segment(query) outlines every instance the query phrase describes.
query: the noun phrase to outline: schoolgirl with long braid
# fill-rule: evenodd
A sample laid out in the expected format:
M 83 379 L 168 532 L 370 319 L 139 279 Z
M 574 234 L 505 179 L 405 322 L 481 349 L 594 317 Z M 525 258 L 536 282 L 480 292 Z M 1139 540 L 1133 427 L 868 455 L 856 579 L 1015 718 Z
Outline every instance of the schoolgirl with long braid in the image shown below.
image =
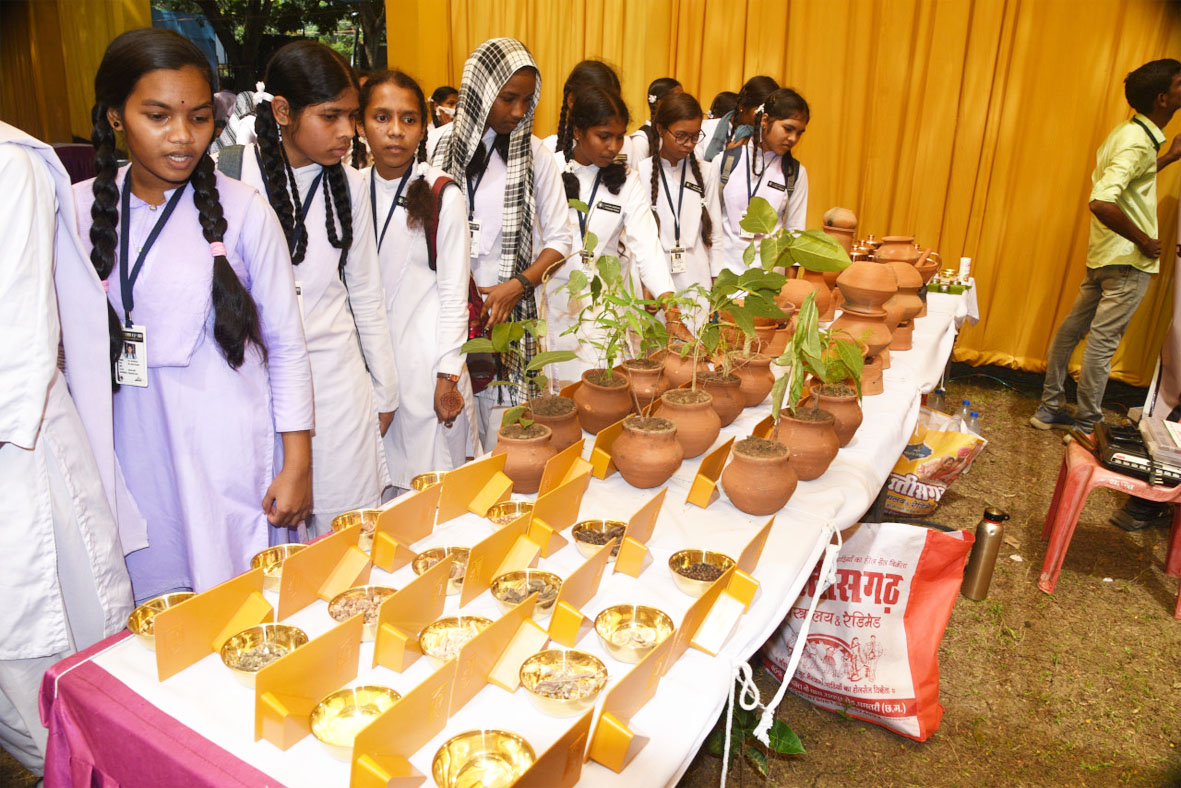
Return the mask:
M 600 364 L 588 340 L 591 329 L 585 323 L 577 334 L 561 335 L 578 321 L 578 316 L 586 304 L 561 288 L 567 283 L 572 266 L 579 266 L 590 275 L 592 256 L 606 255 L 621 256 L 621 245 L 628 249 L 623 272 L 639 295 L 642 287 L 663 298 L 675 290 L 645 189 L 635 173 L 615 160 L 625 137 L 629 111 L 618 93 L 598 87 L 587 88 L 576 94 L 562 148 L 565 171 L 562 175 L 567 199 L 583 202 L 590 210 L 584 215 L 571 206 L 570 219 L 580 230 L 578 245 L 581 251 L 547 284 L 547 319 L 551 349 L 567 349 L 578 353 L 578 359 L 553 365 L 560 380 L 577 381 L 583 372 Z M 591 232 L 598 239 L 593 254 L 584 247 Z
M 654 119 L 660 102 L 667 96 L 684 91 L 679 81 L 671 77 L 662 77 L 654 80 L 649 84 L 646 97 L 649 116 L 641 126 L 629 135 L 628 139 L 631 144 L 636 159 L 630 165 L 636 167 L 638 163 L 650 157 L 657 144 L 657 133 L 654 127 Z
M 718 269 L 722 266 L 722 229 L 717 172 L 707 165 L 703 167 L 695 151 L 695 145 L 702 137 L 702 107 L 692 95 L 682 92 L 666 96 L 661 102 L 653 119 L 656 143 L 651 157 L 641 162 L 638 169 L 638 179 L 649 187 L 649 201 L 659 226 L 661 243 L 667 258 L 675 287 L 679 292 L 697 283 L 707 289 L 711 286 L 715 262 Z
M 183 36 L 163 29 L 137 29 L 112 40 L 96 73 L 93 118 L 97 178 L 75 185 L 79 227 L 92 262 L 108 293 L 115 446 L 127 485 L 147 524 L 148 546 L 128 554 L 127 561 L 137 601 L 178 589 L 204 590 L 248 569 L 251 556 L 270 544 L 287 541 L 311 508 L 311 437 L 313 410 L 310 370 L 285 240 L 273 213 L 255 190 L 218 174 L 207 151 L 213 136 L 212 77 L 205 55 Z M 117 167 L 116 142 L 121 135 L 131 164 Z
M 750 78 L 745 82 L 737 95 L 734 109 L 721 116 L 705 145 L 704 159 L 710 163 L 724 151 L 740 145 L 754 133 L 754 113 L 779 86 L 775 79 L 769 76 L 760 75 Z
M 472 275 L 484 299 L 482 310 L 485 328 L 510 320 L 528 320 L 538 317 L 538 302 L 535 293 L 547 271 L 560 267 L 572 248 L 573 234 L 557 161 L 532 133 L 534 116 L 542 85 L 537 64 L 523 43 L 511 38 L 494 38 L 480 44 L 465 61 L 454 122 L 443 128 L 431 161 L 466 189 Z M 495 407 L 520 404 L 525 395 L 514 386 L 493 386 L 476 395 L 482 445 L 493 444 L 497 431 L 490 415 Z M 521 342 L 523 357 L 501 357 L 507 366 L 499 373 L 516 383 L 525 383 L 524 367 L 538 348 L 528 334 Z
M 310 537 L 327 532 L 334 517 L 351 509 L 376 506 L 390 483 L 382 441 L 398 406 L 398 378 L 383 296 L 367 186 L 358 172 L 341 161 L 352 145 L 359 112 L 359 84 L 351 68 L 336 52 L 317 42 L 305 40 L 284 45 L 269 61 L 256 106 L 256 143 L 241 151 L 241 178 L 267 196 L 285 232 L 299 296 L 314 384 L 316 423 L 313 437 L 314 511 L 307 524 Z
M 778 216 L 777 226 L 799 231 L 805 228 L 808 194 L 807 169 L 791 154 L 806 129 L 810 116 L 808 104 L 795 90 L 784 88 L 774 92 L 756 109 L 753 120 L 754 134 L 744 144 L 730 149 L 713 161 L 721 187 L 721 201 L 723 220 L 724 266 L 738 273 L 747 269 L 742 254 L 751 241 L 758 239 L 741 228 L 740 224 L 752 199 L 757 196 L 766 199 L 775 209 Z M 715 276 L 721 271 L 715 267 Z
M 567 138 L 569 130 L 569 114 L 574 102 L 574 96 L 583 89 L 594 86 L 598 86 L 616 93 L 621 93 L 620 79 L 614 69 L 604 61 L 595 59 L 589 59 L 578 62 L 572 69 L 563 86 L 562 104 L 556 133 L 543 139 L 543 143 L 555 156 L 562 151 L 558 140 Z M 634 168 L 638 160 L 631 136 L 625 139 L 617 159 L 623 164 Z
M 475 410 L 471 385 L 460 349 L 467 337 L 470 268 L 466 208 L 462 189 L 442 171 L 426 163 L 427 103 L 419 85 L 402 71 L 386 72 L 371 75 L 360 92 L 363 132 L 374 157 L 374 166 L 360 173 L 368 186 L 391 337 L 400 366 L 398 415 L 384 439 L 388 465 L 393 485 L 399 490 L 410 489 L 410 480 L 419 473 L 451 470 L 464 462 L 466 457 L 481 454 L 477 435 L 470 447 Z

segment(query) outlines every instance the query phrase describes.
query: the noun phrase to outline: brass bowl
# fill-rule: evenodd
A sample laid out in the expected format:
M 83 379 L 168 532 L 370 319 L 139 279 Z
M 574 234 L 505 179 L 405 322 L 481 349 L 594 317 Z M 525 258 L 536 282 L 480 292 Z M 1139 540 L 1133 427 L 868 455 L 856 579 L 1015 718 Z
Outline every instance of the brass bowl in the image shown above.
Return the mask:
M 243 684 L 253 689 L 257 671 L 308 642 L 308 637 L 304 631 L 291 625 L 276 623 L 264 623 L 244 630 L 231 637 L 221 646 L 220 655 L 223 662 Z
M 534 507 L 534 502 L 523 500 L 509 500 L 492 505 L 484 516 L 498 528 L 506 526 L 524 515 L 531 513 Z
M 628 663 L 638 663 L 642 658 L 670 635 L 673 630 L 673 622 L 667 614 L 656 608 L 639 605 L 624 604 L 607 608 L 600 612 L 595 620 L 595 630 L 604 646 L 614 659 Z
M 434 471 L 419 474 L 413 477 L 410 482 L 412 490 L 417 491 L 425 490 L 442 482 L 444 474 L 444 472 Z
M 581 554 L 585 557 L 590 557 L 602 547 L 609 539 L 604 536 L 613 530 L 617 531 L 618 540 L 613 549 L 609 560 L 613 560 L 616 556 L 622 543 L 623 535 L 626 530 L 627 523 L 621 521 L 601 519 L 593 519 L 579 522 L 572 528 L 572 535 Z
M 360 686 L 340 690 L 327 696 L 316 705 L 309 718 L 311 732 L 323 744 L 333 756 L 345 761 L 351 760 L 353 744 L 359 732 L 380 715 L 391 707 L 402 697 L 391 688 L 380 686 Z
M 668 565 L 676 585 L 683 592 L 694 597 L 701 597 L 714 581 L 735 564 L 735 561 L 728 556 L 720 553 L 694 549 L 679 551 L 669 558 Z M 697 579 L 685 573 L 689 568 L 702 564 L 716 570 L 714 579 Z
M 507 572 L 496 577 L 492 582 L 491 589 L 492 594 L 506 612 L 522 602 L 532 593 L 537 592 L 537 598 L 533 612 L 534 619 L 540 619 L 551 613 L 562 585 L 562 578 L 550 572 L 536 569 L 526 569 Z
M 154 618 L 160 612 L 195 596 L 195 592 L 174 592 L 150 599 L 134 609 L 128 618 L 128 629 L 137 636 L 138 640 L 150 650 L 155 651 L 154 634 Z
M 339 515 L 331 521 L 331 531 L 336 532 L 358 524 L 361 524 L 361 534 L 358 541 L 358 547 L 367 553 L 371 552 L 376 524 L 379 515 L 384 511 L 380 509 L 357 509 Z
M 289 543 L 268 548 L 256 554 L 251 560 L 250 566 L 252 570 L 262 568 L 264 576 L 263 583 L 264 589 L 277 592 L 280 588 L 282 567 L 285 560 L 292 555 L 305 549 L 309 545 L 298 543 Z
M 426 550 L 419 554 L 412 562 L 412 568 L 416 576 L 421 575 L 449 555 L 455 555 L 447 585 L 446 595 L 458 594 L 462 586 L 470 548 L 446 546 Z
M 424 653 L 441 664 L 457 656 L 463 646 L 492 623 L 490 619 L 480 616 L 458 615 L 440 618 L 423 629 L 419 636 L 419 645 Z
M 342 622 L 359 612 L 364 612 L 364 620 L 362 634 L 362 641 L 374 641 L 376 633 L 378 614 L 381 602 L 393 595 L 397 589 L 378 585 L 366 585 L 352 588 L 338 594 L 329 602 L 328 613 L 336 622 Z M 349 612 L 348 607 L 363 609 Z M 367 606 L 365 602 L 374 603 Z
M 574 716 L 582 713 L 593 706 L 597 697 L 607 683 L 608 675 L 604 663 L 593 655 L 580 651 L 553 649 L 535 653 L 522 664 L 520 671 L 520 681 L 534 703 L 543 713 L 553 716 Z
M 432 776 L 439 788 L 506 788 L 518 780 L 536 759 L 533 749 L 522 737 L 514 733 L 498 730 L 473 730 L 455 736 L 444 743 L 435 754 L 432 765 Z

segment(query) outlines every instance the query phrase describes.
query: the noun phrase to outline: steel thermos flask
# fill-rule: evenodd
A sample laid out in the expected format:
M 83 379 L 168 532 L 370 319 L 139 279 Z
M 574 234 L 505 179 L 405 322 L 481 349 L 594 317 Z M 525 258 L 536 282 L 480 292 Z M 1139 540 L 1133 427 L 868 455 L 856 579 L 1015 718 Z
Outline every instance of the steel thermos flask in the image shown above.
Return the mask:
M 987 507 L 984 512 L 983 518 L 978 525 L 975 534 L 975 540 L 968 559 L 960 592 L 967 598 L 978 601 L 987 597 L 997 557 L 1003 538 L 1003 522 L 1009 519 L 1009 514 L 993 507 Z

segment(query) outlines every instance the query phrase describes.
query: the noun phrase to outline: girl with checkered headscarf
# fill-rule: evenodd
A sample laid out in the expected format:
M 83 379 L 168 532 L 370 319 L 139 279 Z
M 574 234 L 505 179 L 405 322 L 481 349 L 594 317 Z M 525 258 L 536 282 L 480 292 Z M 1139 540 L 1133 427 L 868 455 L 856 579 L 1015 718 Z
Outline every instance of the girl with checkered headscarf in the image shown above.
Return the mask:
M 532 133 L 535 109 L 541 92 L 541 79 L 535 60 L 523 44 L 511 37 L 486 40 L 466 59 L 454 122 L 446 126 L 437 139 L 431 160 L 465 188 L 468 201 L 472 275 L 484 298 L 485 325 L 537 318 L 538 306 L 534 291 L 547 271 L 569 256 L 574 239 L 558 163 Z M 525 398 L 515 387 L 494 386 L 478 394 L 482 438 L 488 438 L 488 415 L 496 404 L 516 404 Z M 498 375 L 519 382 L 524 380 L 522 364 L 512 357 L 506 357 L 509 367 Z M 521 341 L 527 362 L 537 350 L 531 335 Z

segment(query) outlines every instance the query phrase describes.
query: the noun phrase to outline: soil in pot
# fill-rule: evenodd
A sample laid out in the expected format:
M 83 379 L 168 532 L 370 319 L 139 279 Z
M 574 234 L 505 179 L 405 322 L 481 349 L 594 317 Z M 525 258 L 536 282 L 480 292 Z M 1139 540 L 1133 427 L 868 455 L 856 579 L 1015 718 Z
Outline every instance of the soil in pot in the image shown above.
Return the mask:
M 698 386 L 712 395 L 712 407 L 719 417 L 721 426 L 725 427 L 734 421 L 742 411 L 745 406 L 745 401 L 741 389 L 741 379 L 736 375 L 732 374 L 726 375 L 720 372 L 711 372 L 698 376 Z
M 815 480 L 826 471 L 839 451 L 839 440 L 833 427 L 835 419 L 828 411 L 807 407 L 797 409 L 794 415 L 785 408 L 781 413 L 778 435 L 778 440 L 786 444 L 790 450 L 792 466 L 801 481 Z
M 705 390 L 675 389 L 662 394 L 660 414 L 677 425 L 677 440 L 682 446 L 684 458 L 691 458 L 699 456 L 709 449 L 716 440 L 721 428 L 720 418 L 712 406 L 713 396 Z
M 502 427 L 498 434 L 498 442 L 492 454 L 506 454 L 504 472 L 513 482 L 513 491 L 524 494 L 532 494 L 538 491 L 546 463 L 557 453 L 551 441 L 552 431 L 545 425 L 534 423 L 527 427 L 518 424 Z
M 753 436 L 735 442 L 731 456 L 731 460 L 723 472 L 720 481 L 725 494 L 739 510 L 754 515 L 768 515 L 779 511 L 787 502 L 796 489 L 798 478 L 790 463 L 790 452 L 786 444 Z
M 586 370 L 582 375 L 582 383 L 575 392 L 574 399 L 578 409 L 578 419 L 583 429 L 593 434 L 618 421 L 632 411 L 633 405 L 628 381 L 625 375 L 601 369 Z
M 679 467 L 683 458 L 683 450 L 677 439 L 677 425 L 669 419 L 658 417 L 642 417 L 632 415 L 623 421 L 622 430 L 612 446 L 612 458 L 622 477 L 634 487 L 646 489 L 658 486 L 667 481 Z
M 863 415 L 855 387 L 843 384 L 825 384 L 812 387 L 812 393 L 821 409 L 834 415 L 834 429 L 838 438 L 839 446 L 844 447 L 850 442 L 863 420 Z
M 663 372 L 663 360 L 646 359 L 630 359 L 623 362 L 624 373 L 629 379 L 632 392 L 642 408 L 646 407 L 671 388 L 671 384 Z
M 551 394 L 535 397 L 528 404 L 532 419 L 536 423 L 548 426 L 552 432 L 551 442 L 558 453 L 583 438 L 582 428 L 578 420 L 577 407 L 573 399 Z
M 769 393 L 774 383 L 774 378 L 770 370 L 771 356 L 757 354 L 749 357 L 736 353 L 731 356 L 732 370 L 741 380 L 741 389 L 744 400 L 745 407 L 760 405 Z

